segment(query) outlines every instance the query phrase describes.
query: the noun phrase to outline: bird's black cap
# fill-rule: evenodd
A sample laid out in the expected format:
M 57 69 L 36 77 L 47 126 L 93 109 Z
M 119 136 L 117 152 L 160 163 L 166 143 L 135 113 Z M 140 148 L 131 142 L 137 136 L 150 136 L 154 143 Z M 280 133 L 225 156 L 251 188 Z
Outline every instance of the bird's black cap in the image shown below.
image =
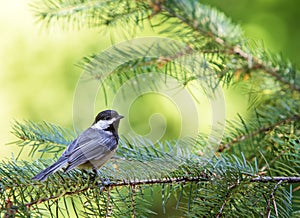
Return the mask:
M 104 111 L 103 111 L 99 113 L 98 114 L 95 118 L 95 120 L 93 124 L 97 123 L 100 120 L 109 120 L 113 118 L 116 118 L 116 120 L 119 120 L 123 118 L 123 116 L 119 115 L 116 111 L 112 110 L 106 110 Z

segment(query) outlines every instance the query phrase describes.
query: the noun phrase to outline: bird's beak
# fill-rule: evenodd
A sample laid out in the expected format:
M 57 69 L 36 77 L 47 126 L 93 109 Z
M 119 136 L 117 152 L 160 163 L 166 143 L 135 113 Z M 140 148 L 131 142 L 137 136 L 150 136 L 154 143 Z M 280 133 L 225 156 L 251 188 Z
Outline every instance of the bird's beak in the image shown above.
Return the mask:
M 118 120 L 122 119 L 123 118 L 125 117 L 121 115 L 119 115 L 117 119 Z

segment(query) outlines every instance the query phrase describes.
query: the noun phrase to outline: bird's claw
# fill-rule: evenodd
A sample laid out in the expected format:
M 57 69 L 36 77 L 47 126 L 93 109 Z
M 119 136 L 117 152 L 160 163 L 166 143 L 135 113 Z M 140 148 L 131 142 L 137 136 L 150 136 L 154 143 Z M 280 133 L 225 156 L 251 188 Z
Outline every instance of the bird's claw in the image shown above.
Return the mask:
M 100 178 L 101 182 L 101 183 L 98 182 L 96 183 L 100 190 L 101 193 L 106 187 L 110 185 L 110 180 L 108 179 L 104 179 Z
M 101 181 L 103 186 L 109 186 L 110 184 L 110 180 L 111 179 L 107 178 L 106 179 L 100 178 Z
M 96 182 L 97 186 L 99 187 L 101 192 L 103 191 L 105 187 L 110 185 L 111 183 L 110 184 L 110 179 L 108 178 L 103 179 L 99 174 L 98 170 L 94 169 L 93 168 L 94 175 L 94 179 L 96 179 L 98 177 L 100 179 L 101 183 L 100 182 Z

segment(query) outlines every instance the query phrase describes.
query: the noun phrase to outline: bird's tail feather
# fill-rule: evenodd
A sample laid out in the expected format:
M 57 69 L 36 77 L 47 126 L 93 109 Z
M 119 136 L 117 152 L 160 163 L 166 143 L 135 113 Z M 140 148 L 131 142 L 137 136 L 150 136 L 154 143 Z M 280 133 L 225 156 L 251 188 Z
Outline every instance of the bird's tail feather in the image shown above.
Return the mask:
M 54 173 L 60 169 L 67 163 L 67 159 L 63 158 L 60 158 L 58 161 L 53 164 L 36 175 L 31 179 L 33 180 L 42 181 L 46 180 L 48 176 Z

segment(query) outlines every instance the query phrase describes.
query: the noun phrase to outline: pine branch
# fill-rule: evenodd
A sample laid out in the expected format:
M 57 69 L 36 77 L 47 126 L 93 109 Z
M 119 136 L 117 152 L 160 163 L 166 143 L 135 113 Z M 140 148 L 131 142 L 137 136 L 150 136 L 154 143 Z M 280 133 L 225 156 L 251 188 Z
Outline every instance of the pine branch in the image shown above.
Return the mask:
M 295 75 L 296 69 L 289 66 L 279 66 L 283 61 L 281 60 L 276 62 L 275 66 L 265 52 L 262 54 L 256 54 L 242 44 L 243 41 L 246 41 L 241 35 L 237 25 L 233 25 L 223 14 L 217 12 L 210 8 L 195 1 L 170 1 L 165 2 L 161 8 L 169 14 L 169 16 L 176 18 L 193 30 L 202 34 L 206 38 L 210 38 L 214 42 L 224 48 L 223 52 L 228 55 L 234 55 L 248 63 L 245 70 L 249 72 L 254 71 L 259 69 L 266 73 L 281 83 L 288 86 L 291 89 L 297 92 L 300 92 L 300 88 L 294 77 L 289 80 L 287 80 L 282 76 L 286 73 L 288 77 Z
M 127 24 L 130 22 L 143 21 L 150 13 L 149 9 L 144 6 L 141 2 L 118 0 L 103 1 L 87 0 L 80 1 L 76 0 L 65 1 L 61 0 L 42 1 L 38 0 L 32 6 L 35 12 L 36 16 L 40 21 L 44 22 L 48 28 L 52 23 L 56 21 L 64 27 L 70 28 L 72 26 L 77 26 L 78 29 L 87 28 L 85 27 L 94 28 L 104 26 L 108 27 L 109 26 L 120 24 L 117 26 L 122 27 L 121 23 L 122 24 Z M 134 28 L 138 25 L 132 25 L 132 28 Z M 130 29 L 128 27 L 127 31 Z
M 197 177 L 193 178 L 187 177 L 183 177 L 181 178 L 169 178 L 145 180 L 139 180 L 133 181 L 135 180 L 130 180 L 126 181 L 126 180 L 119 182 L 114 182 L 107 184 L 104 185 L 105 189 L 100 189 L 104 191 L 106 190 L 110 192 L 111 188 L 127 186 L 134 186 L 147 185 L 164 184 L 177 183 L 181 183 L 207 181 L 207 179 L 202 177 L 197 178 Z M 39 199 L 36 200 L 25 204 L 26 207 L 30 207 L 34 205 L 40 204 L 50 200 L 54 200 L 59 198 L 63 196 L 72 196 L 85 192 L 90 189 L 96 189 L 100 187 L 97 184 L 93 186 L 89 186 L 79 190 L 62 193 L 58 195 Z
M 174 1 L 166 1 L 166 5 L 161 6 L 162 9 L 167 12 L 169 16 L 179 19 L 183 24 L 185 24 L 205 37 L 210 38 L 214 41 L 221 45 L 224 45 L 224 39 L 228 40 L 230 35 L 223 36 L 227 33 L 235 33 L 237 34 L 230 37 L 232 39 L 239 39 L 240 37 L 237 30 L 237 26 L 232 25 L 230 21 L 227 18 L 226 20 L 224 15 L 209 7 L 201 4 L 201 8 L 197 1 L 179 1 L 175 3 Z M 213 30 L 209 24 L 219 25 L 222 21 L 222 27 L 220 24 L 219 28 L 214 26 Z M 190 15 L 195 16 L 200 16 L 198 17 L 190 17 Z M 170 4 L 174 4 L 174 8 Z M 223 32 L 221 30 L 226 30 Z M 225 34 L 221 36 L 222 33 Z
M 297 92 L 300 92 L 300 86 L 291 81 L 286 80 L 286 79 L 279 73 L 283 71 L 287 71 L 291 74 L 293 74 L 294 69 L 292 68 L 283 69 L 279 66 L 272 66 L 272 64 L 270 60 L 265 60 L 265 61 L 258 57 L 256 57 L 244 51 L 238 46 L 239 47 L 233 47 L 231 53 L 237 55 L 242 58 L 246 61 L 251 62 L 251 64 L 248 69 L 249 71 L 256 70 L 263 70 L 263 72 L 267 73 L 277 81 L 278 81 L 283 84 L 289 86 L 287 87 Z M 280 61 L 276 62 L 280 64 Z
M 270 177 L 258 176 L 260 177 L 255 177 L 250 180 L 252 182 L 259 182 L 266 183 L 270 182 L 275 183 L 282 182 L 280 183 L 284 182 L 289 184 L 296 183 L 300 183 L 300 177 Z
M 207 174 L 206 176 L 194 177 L 168 178 L 157 179 L 137 180 L 126 180 L 118 182 L 112 182 L 108 184 L 104 184 L 100 190 L 109 192 L 113 188 L 127 186 L 135 187 L 136 186 L 148 185 L 169 184 L 179 183 L 182 184 L 189 183 L 208 182 L 212 180 L 212 178 L 209 178 Z M 276 183 L 276 187 L 282 183 L 292 184 L 296 183 L 300 183 L 300 177 L 262 177 L 254 177 L 249 179 L 250 182 L 261 183 L 265 183 L 269 182 Z M 25 204 L 26 207 L 30 207 L 34 205 L 40 204 L 50 200 L 54 200 L 59 198 L 63 196 L 73 196 L 85 192 L 90 189 L 96 189 L 100 187 L 96 184 L 95 185 L 86 187 L 75 191 L 70 191 L 54 196 L 38 199 L 34 201 Z M 220 217 L 227 201 L 226 199 L 220 210 L 218 217 Z M 240 184 L 236 184 L 229 187 L 229 190 L 234 188 Z M 227 194 L 229 198 L 229 191 Z M 277 188 L 273 190 L 275 192 Z M 104 187 L 106 189 L 101 189 Z
M 235 144 L 253 137 L 259 134 L 264 134 L 283 124 L 287 124 L 294 121 L 298 121 L 300 120 L 300 116 L 296 114 L 297 115 L 294 115 L 278 121 L 272 124 L 267 125 L 254 130 L 246 134 L 242 134 L 234 138 L 230 141 L 225 144 L 223 144 L 221 143 L 218 149 L 218 152 L 223 152 L 224 149 L 230 149 L 231 146 Z
M 173 62 L 177 64 L 180 62 L 180 58 L 193 54 L 192 48 L 183 44 L 174 41 L 170 44 L 171 41 L 162 39 L 159 41 L 153 41 L 153 43 L 144 43 L 144 47 L 137 47 L 131 44 L 125 45 L 121 45 L 121 48 L 116 47 L 111 50 L 108 54 L 103 54 L 100 56 L 94 55 L 85 58 L 83 62 L 80 65 L 83 69 L 89 72 L 93 79 L 99 80 L 103 82 L 103 80 L 112 77 L 115 73 L 117 76 L 120 81 L 122 75 L 126 72 L 126 81 L 131 77 L 129 73 L 133 70 L 140 69 L 146 68 L 144 69 L 155 68 L 154 72 L 160 71 L 167 72 L 164 67 L 168 68 L 168 64 Z M 112 69 L 114 70 L 107 73 L 103 71 L 104 66 L 107 62 L 108 58 L 117 63 L 110 65 L 114 65 L 118 66 L 117 69 Z M 176 65 L 172 65 L 172 69 L 176 72 Z M 123 64 L 121 60 L 126 60 Z M 116 83 L 118 80 L 112 80 Z M 134 73 L 135 77 L 138 73 Z M 210 53 L 210 50 L 205 52 Z M 119 82 L 122 84 L 123 81 Z
M 66 148 L 66 144 L 67 145 L 75 138 L 75 134 L 70 131 L 53 124 L 45 122 L 41 123 L 35 123 L 31 121 L 25 121 L 24 123 L 16 122 L 14 123 L 12 129 L 13 129 L 12 133 L 20 140 L 13 142 L 22 148 L 21 149 L 17 157 L 18 158 L 26 145 L 32 147 L 28 155 L 33 156 L 38 150 L 41 154 L 41 158 L 45 153 L 45 152 L 49 153 L 53 153 L 55 154 L 59 153 Z
M 79 174 L 76 170 L 66 174 L 57 173 L 49 178 L 46 184 L 35 183 L 33 187 L 30 178 L 43 167 L 40 163 L 33 164 L 24 162 L 24 166 L 20 168 L 16 163 L 2 164 L 0 172 L 0 176 L 5 179 L 2 180 L 5 192 L 10 194 L 12 189 L 16 194 L 16 189 L 20 189 L 24 196 L 22 201 L 25 208 L 32 208 L 40 204 L 48 204 L 47 202 L 63 199 L 67 196 L 78 197 L 86 194 L 90 192 L 96 192 L 103 196 L 107 192 L 112 193 L 105 195 L 115 200 L 112 200 L 113 205 L 117 207 L 117 203 L 115 194 L 118 188 L 122 188 L 131 187 L 131 192 L 138 187 L 144 189 L 147 187 L 155 187 L 163 185 L 184 187 L 189 184 L 198 185 L 196 186 L 191 186 L 193 191 L 199 185 L 203 186 L 207 185 L 211 188 L 217 188 L 220 192 L 224 189 L 228 190 L 235 183 L 238 187 L 248 185 L 251 183 L 257 184 L 262 183 L 269 185 L 274 182 L 282 181 L 284 183 L 300 183 L 300 177 L 261 177 L 255 176 L 259 173 L 244 159 L 241 160 L 235 157 L 230 159 L 226 158 L 217 158 L 205 164 L 198 158 L 187 156 L 176 156 L 175 153 L 169 153 L 172 158 L 167 158 L 166 147 L 160 152 L 154 147 L 144 147 L 144 152 L 140 150 L 142 147 L 135 148 L 131 145 L 131 150 L 123 154 L 125 158 L 131 152 L 135 158 L 143 161 L 138 164 L 138 162 L 123 160 L 119 160 L 117 170 L 109 166 L 102 167 L 102 171 L 104 178 L 113 178 L 109 184 L 103 184 L 101 189 L 96 181 L 90 180 L 90 176 L 86 177 L 83 173 Z M 134 205 L 138 206 L 139 204 L 136 199 L 139 195 L 136 191 L 134 197 Z M 221 211 L 227 209 L 226 202 L 224 205 L 224 199 L 218 199 L 218 201 L 223 201 Z M 132 193 L 126 197 L 132 201 Z M 240 196 L 233 192 L 233 198 Z M 141 211 L 134 208 L 130 208 L 136 212 Z M 238 193 L 244 189 L 238 188 Z M 13 205 L 19 205 L 14 200 Z M 156 172 L 160 169 L 156 166 L 162 168 L 160 172 Z M 104 201 L 107 206 L 107 199 Z M 57 191 L 57 187 L 62 187 L 58 190 Z M 173 168 L 169 167 L 173 164 Z M 132 168 L 133 164 L 136 167 Z M 22 186 L 18 185 L 21 182 Z

